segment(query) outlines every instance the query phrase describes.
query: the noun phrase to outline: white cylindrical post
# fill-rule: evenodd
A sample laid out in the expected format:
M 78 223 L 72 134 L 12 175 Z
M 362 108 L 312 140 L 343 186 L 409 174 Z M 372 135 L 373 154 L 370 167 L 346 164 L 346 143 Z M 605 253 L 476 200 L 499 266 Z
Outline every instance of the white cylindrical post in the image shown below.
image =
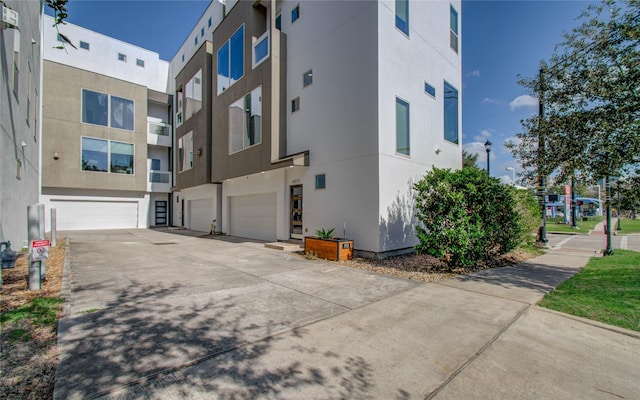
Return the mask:
M 40 240 L 45 239 L 45 211 L 44 204 L 38 204 L 39 227 L 39 235 L 38 239 Z M 41 279 L 42 281 L 46 280 L 46 260 L 42 259 L 41 262 Z
M 33 261 L 32 256 L 32 245 L 33 241 L 38 240 L 40 236 L 39 223 L 39 210 L 37 205 L 27 206 L 28 226 L 28 260 L 29 264 L 28 273 L 28 286 L 29 290 L 41 290 L 40 261 Z
M 56 209 L 53 208 L 50 210 L 51 214 L 51 246 L 54 247 L 57 245 L 56 236 Z

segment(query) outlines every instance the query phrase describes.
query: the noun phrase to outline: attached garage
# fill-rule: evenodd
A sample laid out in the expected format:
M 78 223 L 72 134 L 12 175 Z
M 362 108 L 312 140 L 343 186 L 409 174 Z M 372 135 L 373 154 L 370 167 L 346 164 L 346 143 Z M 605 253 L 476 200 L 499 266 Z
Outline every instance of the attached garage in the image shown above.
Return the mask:
M 212 220 L 214 219 L 214 204 L 212 198 L 206 198 L 208 199 L 189 200 L 189 220 L 190 222 L 189 229 L 204 232 L 210 232 Z
M 229 223 L 230 231 L 230 235 L 239 237 L 270 241 L 274 241 L 277 239 L 276 228 L 276 193 L 268 193 L 264 194 L 260 194 L 240 196 L 234 196 L 229 198 L 229 210 L 230 218 Z
M 138 228 L 138 201 L 99 201 L 77 200 L 51 200 L 50 207 L 56 209 L 56 222 L 58 230 L 86 230 Z

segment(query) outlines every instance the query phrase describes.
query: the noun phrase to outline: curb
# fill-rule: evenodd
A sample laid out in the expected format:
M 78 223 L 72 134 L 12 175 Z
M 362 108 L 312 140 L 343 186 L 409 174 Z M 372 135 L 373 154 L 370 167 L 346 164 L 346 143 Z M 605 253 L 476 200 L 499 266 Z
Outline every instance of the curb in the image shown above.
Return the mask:
M 581 317 L 550 309 L 535 304 L 535 309 L 554 314 L 582 323 L 596 327 L 602 329 L 610 331 L 627 336 L 640 340 L 640 332 L 616 326 L 593 320 L 587 318 Z

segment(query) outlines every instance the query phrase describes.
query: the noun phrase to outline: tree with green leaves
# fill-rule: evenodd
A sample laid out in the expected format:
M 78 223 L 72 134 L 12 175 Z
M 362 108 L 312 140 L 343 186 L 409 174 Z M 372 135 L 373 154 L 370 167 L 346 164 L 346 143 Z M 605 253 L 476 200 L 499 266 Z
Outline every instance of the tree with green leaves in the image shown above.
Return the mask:
M 64 49 L 64 43 L 68 44 L 75 49 L 78 49 L 67 36 L 59 32 L 58 27 L 59 25 L 63 25 L 66 23 L 65 20 L 68 16 L 68 11 L 66 7 L 68 0 L 45 0 L 46 5 L 53 10 L 54 14 L 54 26 L 56 29 L 58 35 L 63 41 L 63 45 L 56 47 L 57 48 Z
M 523 131 L 517 135 L 521 142 L 507 145 L 524 168 L 523 177 L 532 182 L 536 176 L 543 177 L 553 174 L 558 182 L 567 182 L 572 175 L 582 181 L 590 181 L 609 176 L 618 176 L 640 164 L 640 0 L 606 0 L 598 5 L 591 5 L 578 19 L 582 23 L 565 35 L 563 41 L 557 45 L 549 61 L 542 63 L 540 74 L 536 77 L 521 79 L 519 83 L 538 96 L 542 103 L 541 114 L 522 121 Z
M 478 168 L 477 165 L 478 154 L 476 153 L 470 153 L 464 150 L 462 151 L 462 155 L 463 163 L 462 168 Z

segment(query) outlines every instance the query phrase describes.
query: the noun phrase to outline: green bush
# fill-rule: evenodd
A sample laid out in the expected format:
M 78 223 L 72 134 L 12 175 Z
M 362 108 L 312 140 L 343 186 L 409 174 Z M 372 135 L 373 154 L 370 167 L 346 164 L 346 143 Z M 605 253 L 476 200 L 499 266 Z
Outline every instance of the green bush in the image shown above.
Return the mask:
M 416 247 L 417 253 L 426 253 L 443 260 L 451 267 L 468 267 L 481 260 L 488 260 L 496 256 L 509 252 L 524 242 L 526 228 L 523 222 L 526 206 L 522 211 L 518 209 L 513 188 L 502 184 L 498 179 L 489 177 L 484 170 L 469 168 L 455 171 L 435 168 L 413 186 L 416 191 L 416 215 L 419 223 L 416 227 L 416 235 L 420 242 Z
M 537 233 L 541 223 L 541 207 L 535 195 L 528 190 L 512 188 L 516 202 L 516 211 L 521 215 L 522 233 L 522 243 L 533 245 L 536 239 L 535 233 Z M 565 219 L 561 217 L 563 224 Z

